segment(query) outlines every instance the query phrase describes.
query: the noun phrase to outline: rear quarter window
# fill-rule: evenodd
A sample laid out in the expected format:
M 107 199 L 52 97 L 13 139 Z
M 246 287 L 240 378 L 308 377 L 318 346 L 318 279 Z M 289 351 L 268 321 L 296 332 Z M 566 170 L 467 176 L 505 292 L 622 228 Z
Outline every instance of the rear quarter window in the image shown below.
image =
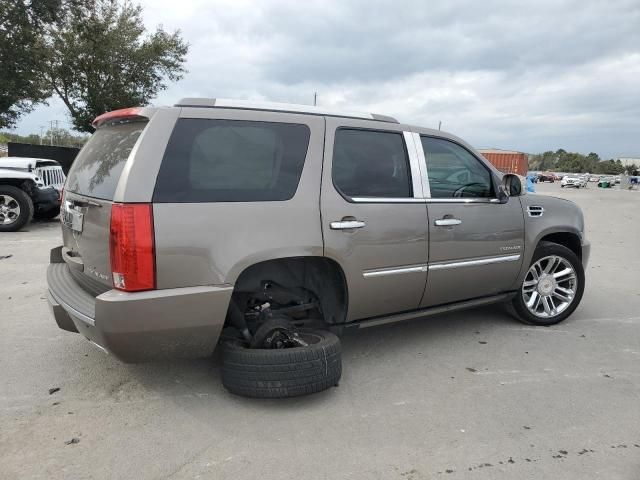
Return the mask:
M 136 121 L 102 126 L 92 136 L 76 157 L 70 170 L 65 188 L 66 190 L 91 197 L 112 201 L 123 169 L 130 153 L 147 124 L 147 121 Z
M 163 203 L 214 202 L 282 201 L 294 197 L 300 179 L 311 133 L 306 125 L 281 123 L 204 119 L 179 119 L 168 143 L 157 179 L 154 194 L 154 202 Z

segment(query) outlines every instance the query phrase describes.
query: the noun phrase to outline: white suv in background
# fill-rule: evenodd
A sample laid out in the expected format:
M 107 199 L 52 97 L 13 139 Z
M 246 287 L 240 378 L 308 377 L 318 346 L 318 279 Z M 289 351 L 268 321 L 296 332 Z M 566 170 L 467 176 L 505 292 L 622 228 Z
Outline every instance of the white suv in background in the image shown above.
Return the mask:
M 33 217 L 44 219 L 52 219 L 59 215 L 61 193 L 65 180 L 65 176 L 61 167 L 55 160 L 17 157 L 5 157 L 0 159 L 0 232 L 7 232 L 19 230 L 28 224 Z
M 576 187 L 574 188 L 586 187 L 587 182 L 584 176 L 575 175 L 566 175 L 562 178 L 561 183 L 561 187 Z

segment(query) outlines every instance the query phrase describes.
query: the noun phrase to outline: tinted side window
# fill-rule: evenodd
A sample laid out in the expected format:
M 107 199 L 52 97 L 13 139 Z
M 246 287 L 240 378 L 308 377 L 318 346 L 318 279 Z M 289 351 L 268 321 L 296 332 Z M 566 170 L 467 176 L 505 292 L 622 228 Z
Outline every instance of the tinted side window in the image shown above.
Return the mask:
M 336 131 L 335 137 L 332 170 L 332 176 L 334 184 L 338 190 L 348 197 L 380 197 L 393 198 L 412 197 L 412 192 L 408 159 L 402 133 L 361 130 L 341 128 Z
M 488 198 L 493 196 L 493 189 L 490 171 L 475 157 L 467 150 L 459 145 L 448 140 L 422 136 L 421 140 L 426 159 L 427 169 L 432 198 L 464 198 L 473 197 Z
M 280 201 L 292 198 L 299 183 L 309 142 L 310 132 L 307 125 L 246 121 L 197 119 L 179 119 L 170 138 L 157 179 L 154 194 L 154 202 L 171 202 L 180 203 L 193 202 Z
M 99 128 L 92 136 L 76 157 L 70 170 L 65 188 L 69 191 L 101 199 L 112 200 L 123 169 L 131 151 L 147 123 L 138 121 L 104 126 Z

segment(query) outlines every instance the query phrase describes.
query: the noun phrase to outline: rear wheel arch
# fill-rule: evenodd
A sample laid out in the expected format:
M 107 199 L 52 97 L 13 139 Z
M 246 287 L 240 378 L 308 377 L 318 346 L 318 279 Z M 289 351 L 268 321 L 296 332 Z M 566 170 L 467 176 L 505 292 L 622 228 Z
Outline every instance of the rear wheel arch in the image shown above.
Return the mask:
M 260 291 L 264 281 L 272 281 L 286 288 L 304 288 L 314 293 L 320 303 L 324 321 L 329 324 L 339 324 L 344 323 L 346 319 L 348 300 L 348 290 L 344 272 L 337 262 L 328 258 L 319 256 L 297 256 L 272 259 L 259 262 L 246 267 L 238 276 L 234 284 L 234 292 L 232 296 L 232 303 L 242 294 L 247 292 Z

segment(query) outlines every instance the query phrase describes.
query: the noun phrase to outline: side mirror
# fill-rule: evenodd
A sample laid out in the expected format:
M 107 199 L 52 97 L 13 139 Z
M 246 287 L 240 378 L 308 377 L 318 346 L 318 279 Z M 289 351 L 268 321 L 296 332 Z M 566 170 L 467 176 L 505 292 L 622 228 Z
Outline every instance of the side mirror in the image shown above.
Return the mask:
M 523 195 L 527 188 L 523 185 L 522 179 L 518 175 L 512 174 L 505 174 L 502 179 L 501 186 L 500 190 L 509 197 L 514 196 L 518 196 Z M 502 201 L 500 194 L 498 198 Z

